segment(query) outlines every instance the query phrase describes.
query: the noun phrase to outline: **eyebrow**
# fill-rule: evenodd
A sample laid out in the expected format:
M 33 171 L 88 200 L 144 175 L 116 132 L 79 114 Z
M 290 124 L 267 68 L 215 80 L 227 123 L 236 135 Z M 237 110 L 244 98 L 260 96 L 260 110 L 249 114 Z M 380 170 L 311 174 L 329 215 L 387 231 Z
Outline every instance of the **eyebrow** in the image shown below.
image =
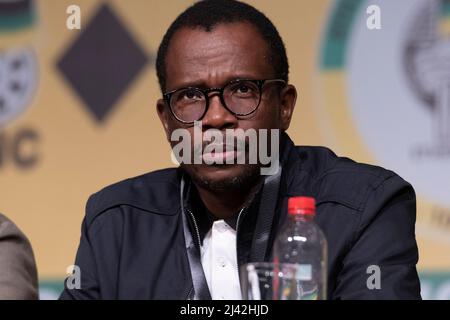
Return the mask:
M 185 88 L 192 87 L 204 89 L 212 88 L 211 86 L 207 85 L 205 81 L 201 80 L 198 81 L 188 82 L 175 87 L 174 89 L 168 90 L 168 92 Z M 251 76 L 247 74 L 242 74 L 240 75 L 226 78 L 224 82 L 219 85 L 213 87 L 221 87 L 233 81 L 238 80 L 254 80 L 259 79 L 259 77 Z

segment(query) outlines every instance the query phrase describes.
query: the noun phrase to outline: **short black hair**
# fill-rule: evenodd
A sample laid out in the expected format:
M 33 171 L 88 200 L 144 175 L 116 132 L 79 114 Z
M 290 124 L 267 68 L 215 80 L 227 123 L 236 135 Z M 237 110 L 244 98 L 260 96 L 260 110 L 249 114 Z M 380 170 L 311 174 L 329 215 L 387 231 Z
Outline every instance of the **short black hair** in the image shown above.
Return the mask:
M 270 20 L 261 12 L 249 5 L 235 0 L 204 0 L 196 3 L 180 14 L 170 26 L 165 34 L 159 47 L 156 62 L 156 69 L 160 87 L 163 93 L 166 89 L 166 67 L 165 62 L 169 45 L 171 40 L 176 32 L 183 28 L 202 28 L 209 33 L 217 25 L 226 23 L 245 22 L 254 26 L 262 36 L 268 45 L 270 53 L 268 62 L 273 66 L 275 76 L 288 82 L 289 68 L 285 46 L 276 28 Z

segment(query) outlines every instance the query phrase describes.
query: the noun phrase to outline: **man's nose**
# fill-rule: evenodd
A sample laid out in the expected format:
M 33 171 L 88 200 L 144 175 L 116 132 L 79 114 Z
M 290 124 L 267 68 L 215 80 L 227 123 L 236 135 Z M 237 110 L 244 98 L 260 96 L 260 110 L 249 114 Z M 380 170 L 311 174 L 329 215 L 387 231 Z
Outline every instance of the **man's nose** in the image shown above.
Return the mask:
M 211 128 L 215 129 L 222 130 L 230 128 L 231 129 L 236 127 L 238 123 L 238 120 L 235 115 L 228 110 L 222 103 L 219 94 L 210 94 L 209 99 L 209 107 L 205 115 L 202 120 L 203 129 L 207 129 Z

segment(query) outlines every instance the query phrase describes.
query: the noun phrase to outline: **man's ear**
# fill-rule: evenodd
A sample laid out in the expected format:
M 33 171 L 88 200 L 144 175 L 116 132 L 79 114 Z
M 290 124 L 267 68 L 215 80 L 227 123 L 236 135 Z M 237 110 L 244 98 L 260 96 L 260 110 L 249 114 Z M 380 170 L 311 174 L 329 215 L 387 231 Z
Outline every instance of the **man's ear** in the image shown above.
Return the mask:
M 157 113 L 165 131 L 167 140 L 170 141 L 170 137 L 169 120 L 170 115 L 168 113 L 164 99 L 159 99 L 157 102 Z
M 281 121 L 281 129 L 286 130 L 289 128 L 292 117 L 296 102 L 297 98 L 297 91 L 294 85 L 286 85 L 281 91 L 280 95 L 281 101 L 280 119 Z

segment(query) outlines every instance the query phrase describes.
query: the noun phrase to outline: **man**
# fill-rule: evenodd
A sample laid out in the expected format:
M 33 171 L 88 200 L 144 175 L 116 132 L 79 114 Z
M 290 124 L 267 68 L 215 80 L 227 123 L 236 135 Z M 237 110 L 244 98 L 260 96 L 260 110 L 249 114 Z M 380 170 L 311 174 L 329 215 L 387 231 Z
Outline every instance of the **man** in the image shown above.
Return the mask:
M 33 300 L 38 298 L 37 281 L 37 272 L 33 252 L 30 243 L 24 234 L 8 219 L 4 215 L 0 214 L 0 300 L 21 300 L 28 299 Z
M 200 162 L 182 163 L 179 168 L 157 171 L 112 185 L 92 196 L 88 201 L 76 263 L 80 267 L 81 289 L 66 288 L 60 298 L 72 299 L 240 299 L 240 290 L 238 268 L 249 261 L 270 261 L 274 238 L 286 218 L 288 197 L 300 195 L 314 196 L 318 203 L 316 220 L 327 236 L 329 247 L 328 270 L 328 299 L 420 299 L 420 287 L 416 269 L 418 253 L 415 237 L 415 195 L 411 186 L 393 172 L 338 157 L 330 150 L 320 147 L 296 147 L 285 132 L 289 127 L 297 96 L 295 87 L 288 83 L 288 63 L 284 45 L 275 27 L 261 12 L 246 4 L 229 0 L 210 0 L 197 3 L 180 15 L 169 28 L 160 45 L 157 61 L 157 72 L 163 96 L 157 103 L 157 111 L 174 151 L 178 143 L 171 138 L 177 130 L 185 130 L 194 141 L 197 130 L 216 133 L 268 129 L 281 131 L 278 141 L 276 134 L 258 147 L 262 149 L 279 141 L 279 169 L 268 175 L 261 174 L 268 164 L 261 161 L 230 164 L 226 161 L 207 163 L 207 159 L 234 160 L 242 149 L 204 152 Z M 377 265 L 381 273 L 381 288 L 371 289 L 367 285 L 367 267 Z M 200 145 L 204 147 L 229 145 L 226 141 L 202 140 Z M 198 142 L 190 141 L 194 151 L 185 149 L 181 157 L 197 152 Z M 250 155 L 248 140 L 245 136 L 245 151 L 247 161 Z

